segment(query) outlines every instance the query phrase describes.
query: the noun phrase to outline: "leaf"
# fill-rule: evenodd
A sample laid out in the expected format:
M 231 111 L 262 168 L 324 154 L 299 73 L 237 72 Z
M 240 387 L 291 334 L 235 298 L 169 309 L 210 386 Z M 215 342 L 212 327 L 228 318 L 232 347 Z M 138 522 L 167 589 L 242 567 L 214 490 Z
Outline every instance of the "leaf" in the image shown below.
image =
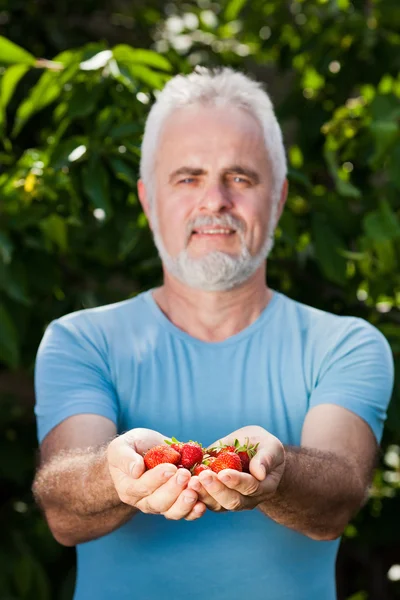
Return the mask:
M 0 35 L 0 63 L 16 64 L 14 63 L 29 65 L 27 66 L 32 66 L 35 64 L 36 60 L 34 56 L 19 46 L 15 44 L 6 38 Z
M 230 0 L 227 5 L 225 10 L 224 17 L 226 21 L 231 21 L 235 20 L 246 3 L 247 0 Z
M 345 244 L 335 231 L 323 218 L 320 214 L 314 214 L 312 222 L 312 233 L 315 251 L 315 259 L 327 279 L 341 286 L 346 283 L 346 260 L 338 253 L 345 248 Z
M 75 85 L 69 98 L 68 99 L 68 107 L 66 113 L 66 117 L 72 120 L 76 118 L 82 118 L 88 116 L 96 110 L 99 101 L 105 90 L 104 86 L 100 85 L 97 85 L 91 89 L 84 83 L 80 83 Z
M 112 127 L 108 134 L 113 140 L 132 136 L 140 134 L 143 130 L 143 123 L 135 123 L 131 122 L 129 123 L 124 123 L 118 124 Z
M 398 124 L 394 121 L 375 121 L 370 126 L 370 130 L 375 140 L 375 151 L 370 160 L 371 166 L 376 168 L 380 162 L 390 150 L 392 145 L 394 144 L 399 137 L 400 130 Z
M 357 198 L 361 197 L 361 192 L 354 185 L 347 181 L 341 179 L 338 174 L 339 169 L 335 152 L 331 150 L 325 145 L 324 150 L 324 155 L 330 172 L 335 182 L 338 193 L 343 196 Z
M 75 158 L 77 149 L 82 147 L 79 158 L 81 158 L 85 153 L 83 150 L 84 146 L 86 149 L 88 145 L 88 138 L 83 136 L 74 136 L 56 145 L 55 146 L 50 156 L 49 165 L 50 166 L 55 169 L 59 169 L 66 166 L 70 166 L 72 159 L 79 160 Z
M 90 58 L 80 63 L 80 69 L 86 71 L 97 70 L 104 67 L 109 61 L 113 55 L 111 50 L 103 50 Z
M 113 55 L 117 62 L 140 64 L 145 65 L 166 71 L 172 71 L 172 64 L 163 56 L 154 51 L 142 49 L 135 49 L 122 43 L 121 45 L 115 46 L 113 50 Z
M 104 210 L 107 218 L 111 216 L 112 210 L 109 198 L 109 176 L 107 171 L 100 159 L 94 156 L 91 159 L 88 166 L 83 169 L 82 177 L 83 179 L 83 188 L 86 195 L 90 200 L 95 208 L 100 208 Z
M 67 226 L 65 221 L 60 215 L 53 214 L 48 217 L 40 222 L 39 226 L 42 231 L 47 238 L 49 240 L 59 248 L 61 252 L 65 252 L 67 249 Z
M 136 186 L 138 178 L 138 174 L 124 161 L 116 157 L 110 157 L 109 160 L 111 166 L 117 178 L 125 182 L 130 186 Z
M 400 161 L 400 143 L 397 143 L 390 153 L 389 164 L 389 176 L 394 185 L 400 190 L 400 171 L 399 167 Z
M 26 306 L 31 304 L 27 291 L 27 286 L 25 270 L 22 264 L 14 261 L 10 266 L 6 265 L 0 264 L 0 288 L 9 298 Z
M 121 68 L 121 74 L 123 75 L 126 70 L 128 73 L 134 80 L 140 80 L 151 88 L 162 89 L 166 81 L 170 77 L 155 71 L 154 71 L 147 67 L 142 65 L 129 63 L 130 64 L 126 64 L 125 69 Z
M 15 326 L 11 317 L 3 304 L 0 304 L 0 360 L 12 368 L 17 368 L 19 361 L 19 349 L 17 332 Z
M 66 60 L 71 62 L 63 71 L 48 71 L 44 72 L 34 87 L 32 88 L 28 97 L 19 107 L 16 116 L 14 127 L 12 133 L 13 138 L 17 135 L 28 120 L 32 115 L 41 110 L 56 100 L 62 92 L 65 84 L 74 76 L 79 68 L 79 64 L 76 59 L 81 53 L 73 54 L 67 51 L 60 54 L 58 58 L 62 58 L 59 62 Z
M 29 66 L 22 64 L 17 64 L 8 68 L 4 74 L 0 82 L 0 127 L 6 120 L 6 109 L 12 97 L 16 87 L 21 78 L 22 78 L 29 69 Z
M 46 71 L 40 78 L 36 85 L 32 88 L 28 97 L 19 107 L 16 114 L 15 124 L 12 133 L 13 137 L 17 136 L 24 125 L 32 115 L 50 104 L 58 98 L 62 90 L 64 82 L 58 72 Z
M 384 242 L 388 240 L 395 240 L 400 238 L 400 224 L 399 220 L 389 204 L 386 200 L 381 202 L 379 210 L 370 213 L 366 215 L 363 222 L 364 230 L 369 238 L 378 242 Z
M 0 231 L 0 257 L 4 264 L 10 264 L 13 250 L 13 245 L 11 240 L 8 234 L 4 231 Z

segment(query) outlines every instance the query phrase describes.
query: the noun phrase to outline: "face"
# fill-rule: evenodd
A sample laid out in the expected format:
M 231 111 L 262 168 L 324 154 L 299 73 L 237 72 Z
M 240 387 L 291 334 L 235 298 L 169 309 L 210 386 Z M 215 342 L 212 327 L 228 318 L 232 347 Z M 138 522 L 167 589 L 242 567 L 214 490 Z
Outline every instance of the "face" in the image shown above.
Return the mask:
M 272 179 L 262 131 L 256 119 L 243 110 L 232 107 L 206 107 L 192 106 L 176 110 L 168 119 L 162 131 L 155 163 L 155 197 L 150 208 L 142 182 L 139 186 L 139 194 L 151 224 L 156 244 L 165 267 L 171 274 L 192 287 L 212 291 L 229 289 L 242 283 L 260 267 L 272 246 L 274 223 L 271 218 L 272 206 Z

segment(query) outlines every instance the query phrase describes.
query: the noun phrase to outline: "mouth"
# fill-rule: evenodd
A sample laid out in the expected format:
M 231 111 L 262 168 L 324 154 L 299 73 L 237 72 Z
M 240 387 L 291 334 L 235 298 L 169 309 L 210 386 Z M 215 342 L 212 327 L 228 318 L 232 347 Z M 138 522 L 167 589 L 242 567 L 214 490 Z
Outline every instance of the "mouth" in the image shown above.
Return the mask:
M 201 228 L 197 228 L 192 231 L 192 237 L 195 236 L 199 238 L 226 238 L 235 234 L 235 230 L 230 228 L 220 227 L 203 227 Z

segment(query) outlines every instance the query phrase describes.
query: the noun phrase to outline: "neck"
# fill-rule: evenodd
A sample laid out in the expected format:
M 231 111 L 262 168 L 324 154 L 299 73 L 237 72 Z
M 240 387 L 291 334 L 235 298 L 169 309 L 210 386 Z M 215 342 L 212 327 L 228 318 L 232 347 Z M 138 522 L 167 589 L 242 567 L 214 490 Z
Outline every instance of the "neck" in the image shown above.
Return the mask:
M 173 324 L 190 335 L 204 341 L 215 342 L 222 341 L 238 333 L 253 323 L 260 315 L 272 298 L 272 292 L 266 285 L 266 268 L 264 264 L 251 278 L 238 288 L 222 292 L 207 292 L 188 287 L 164 271 L 164 284 L 153 292 L 153 297 L 162 311 Z

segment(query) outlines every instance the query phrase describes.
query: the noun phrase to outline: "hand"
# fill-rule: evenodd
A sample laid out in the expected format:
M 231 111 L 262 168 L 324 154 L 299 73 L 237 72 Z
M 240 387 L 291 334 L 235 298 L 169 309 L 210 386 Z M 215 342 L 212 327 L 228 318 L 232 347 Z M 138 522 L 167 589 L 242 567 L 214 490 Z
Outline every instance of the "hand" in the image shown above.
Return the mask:
M 203 471 L 199 475 L 191 478 L 188 488 L 197 492 L 199 500 L 205 504 L 210 510 L 217 512 L 228 510 L 232 511 L 247 510 L 253 509 L 271 497 L 276 491 L 283 475 L 285 464 L 285 453 L 283 445 L 277 438 L 261 427 L 257 426 L 248 426 L 237 430 L 211 445 L 214 446 L 220 443 L 233 445 L 235 438 L 242 442 L 247 436 L 251 444 L 259 443 L 256 455 L 251 459 L 249 467 L 250 474 L 245 473 L 230 469 L 226 469 L 217 474 L 210 470 Z
M 186 488 L 192 474 L 186 469 L 179 469 L 173 464 L 161 464 L 152 469 L 146 471 L 143 456 L 146 451 L 156 445 L 164 443 L 165 436 L 153 430 L 142 428 L 135 428 L 112 440 L 107 449 L 109 470 L 119 497 L 121 501 L 134 507 L 144 513 L 161 514 L 168 519 L 176 520 L 183 519 L 190 521 L 200 518 L 204 513 L 207 507 L 201 502 L 197 502 L 198 496 L 196 492 Z

